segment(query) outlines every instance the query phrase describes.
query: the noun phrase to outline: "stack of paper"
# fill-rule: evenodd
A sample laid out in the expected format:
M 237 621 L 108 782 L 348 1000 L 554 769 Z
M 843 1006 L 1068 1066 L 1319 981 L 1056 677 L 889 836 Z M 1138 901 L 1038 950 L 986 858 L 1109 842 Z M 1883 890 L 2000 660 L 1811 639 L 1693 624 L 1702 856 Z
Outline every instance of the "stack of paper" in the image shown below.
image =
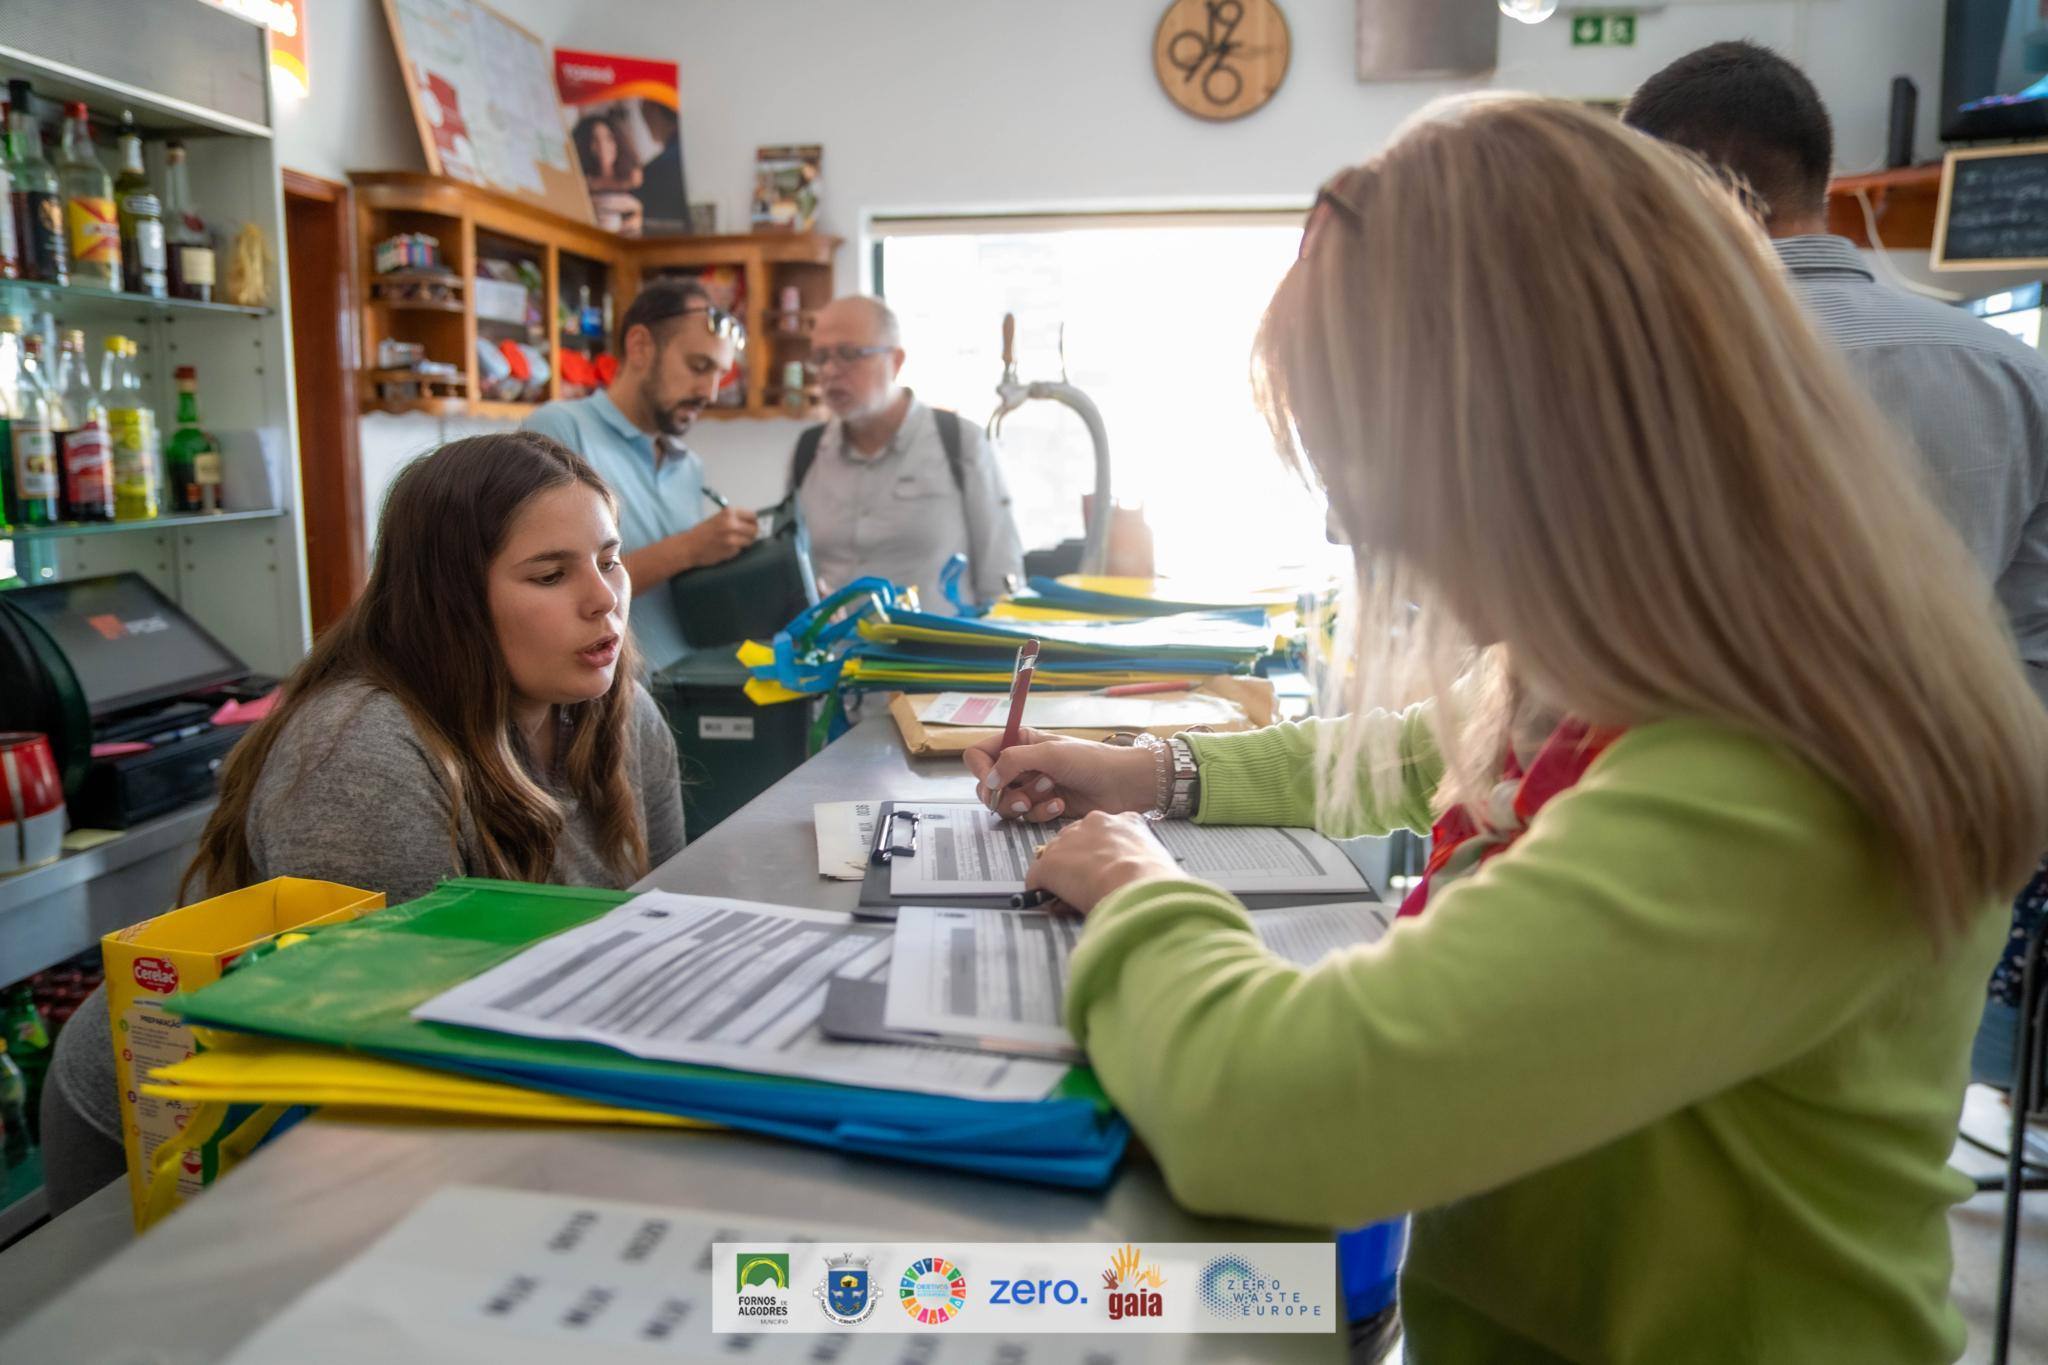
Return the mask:
M 840 1042 L 818 1029 L 827 983 L 834 971 L 858 971 L 888 956 L 888 930 L 844 915 L 716 900 L 464 879 L 445 883 L 427 898 L 330 930 L 168 1005 L 193 1023 L 353 1051 L 613 1106 L 674 1114 L 813 1144 L 1050 1183 L 1094 1187 L 1106 1184 L 1129 1135 L 1086 1070 L 898 1044 Z

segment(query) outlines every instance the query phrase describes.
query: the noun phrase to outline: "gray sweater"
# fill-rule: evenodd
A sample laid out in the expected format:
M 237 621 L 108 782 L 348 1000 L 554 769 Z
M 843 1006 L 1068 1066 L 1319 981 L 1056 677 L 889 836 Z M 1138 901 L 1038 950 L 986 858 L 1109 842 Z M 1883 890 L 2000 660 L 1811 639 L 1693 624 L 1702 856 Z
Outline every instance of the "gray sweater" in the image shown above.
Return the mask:
M 402 706 L 389 694 L 362 684 L 342 684 L 309 701 L 279 738 L 257 781 L 245 830 L 259 881 L 281 876 L 313 878 L 384 892 L 390 905 L 416 899 L 442 880 L 478 870 L 472 831 L 466 821 L 459 852 L 449 837 L 451 807 L 430 759 Z M 672 734 L 652 698 L 637 683 L 629 725 L 631 776 L 644 817 L 650 863 L 657 866 L 684 846 L 684 825 L 677 759 Z M 98 1131 L 119 1143 L 120 1121 L 104 987 L 81 1005 L 59 1039 L 50 1075 L 74 1108 Z M 615 886 L 619 883 L 595 849 L 595 826 L 575 796 L 544 780 L 566 817 L 549 881 L 564 885 Z

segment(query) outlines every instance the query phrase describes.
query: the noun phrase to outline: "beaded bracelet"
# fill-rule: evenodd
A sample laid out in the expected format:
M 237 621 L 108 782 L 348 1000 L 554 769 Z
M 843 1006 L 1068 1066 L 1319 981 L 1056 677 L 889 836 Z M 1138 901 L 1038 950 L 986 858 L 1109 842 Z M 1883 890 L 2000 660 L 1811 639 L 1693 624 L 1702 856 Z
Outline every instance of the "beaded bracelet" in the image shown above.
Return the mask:
M 1133 737 L 1132 746 L 1145 749 L 1153 755 L 1156 770 L 1155 797 L 1152 808 L 1142 813 L 1146 819 L 1165 819 L 1172 799 L 1173 766 L 1167 742 L 1146 732 Z

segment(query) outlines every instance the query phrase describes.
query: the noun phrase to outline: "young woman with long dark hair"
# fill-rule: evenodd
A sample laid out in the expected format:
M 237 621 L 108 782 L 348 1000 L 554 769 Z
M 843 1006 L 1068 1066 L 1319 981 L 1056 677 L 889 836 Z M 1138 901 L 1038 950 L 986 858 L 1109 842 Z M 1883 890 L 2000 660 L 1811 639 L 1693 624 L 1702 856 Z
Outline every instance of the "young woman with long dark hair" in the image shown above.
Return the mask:
M 666 723 L 642 686 L 625 621 L 632 590 L 620 557 L 613 494 L 579 456 L 537 433 L 518 432 L 453 441 L 406 467 L 391 489 L 380 524 L 375 564 L 362 597 L 326 632 L 284 685 L 276 709 L 234 748 L 222 776 L 220 800 L 182 885 L 186 901 L 285 875 L 331 880 L 383 892 L 393 904 L 420 896 L 444 878 L 467 875 L 624 888 L 684 843 L 676 754 Z M 88 1000 L 61 1038 L 44 1107 L 51 1201 L 60 1208 L 121 1172 L 120 1132 L 105 1005 Z

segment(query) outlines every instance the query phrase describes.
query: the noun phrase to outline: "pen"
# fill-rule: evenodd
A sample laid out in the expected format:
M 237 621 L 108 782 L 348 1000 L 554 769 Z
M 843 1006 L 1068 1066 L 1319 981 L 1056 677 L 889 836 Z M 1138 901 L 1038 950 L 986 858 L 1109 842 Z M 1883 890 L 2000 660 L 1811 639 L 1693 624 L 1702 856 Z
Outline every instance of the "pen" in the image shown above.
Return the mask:
M 1010 908 L 1015 909 L 1037 908 L 1057 901 L 1057 897 L 1051 892 L 1040 889 L 1010 895 Z
M 1038 639 L 1028 639 L 1017 652 L 1010 692 L 1008 717 L 998 752 L 1018 744 L 1024 711 L 1040 648 Z
M 1164 680 L 1160 681 L 1124 684 L 1105 687 L 1097 690 L 1095 694 L 1109 697 L 1134 696 L 1192 690 L 1200 684 L 1194 680 Z
M 700 491 L 703 498 L 711 502 L 722 510 L 729 509 L 730 503 L 728 499 L 709 486 L 703 486 Z

